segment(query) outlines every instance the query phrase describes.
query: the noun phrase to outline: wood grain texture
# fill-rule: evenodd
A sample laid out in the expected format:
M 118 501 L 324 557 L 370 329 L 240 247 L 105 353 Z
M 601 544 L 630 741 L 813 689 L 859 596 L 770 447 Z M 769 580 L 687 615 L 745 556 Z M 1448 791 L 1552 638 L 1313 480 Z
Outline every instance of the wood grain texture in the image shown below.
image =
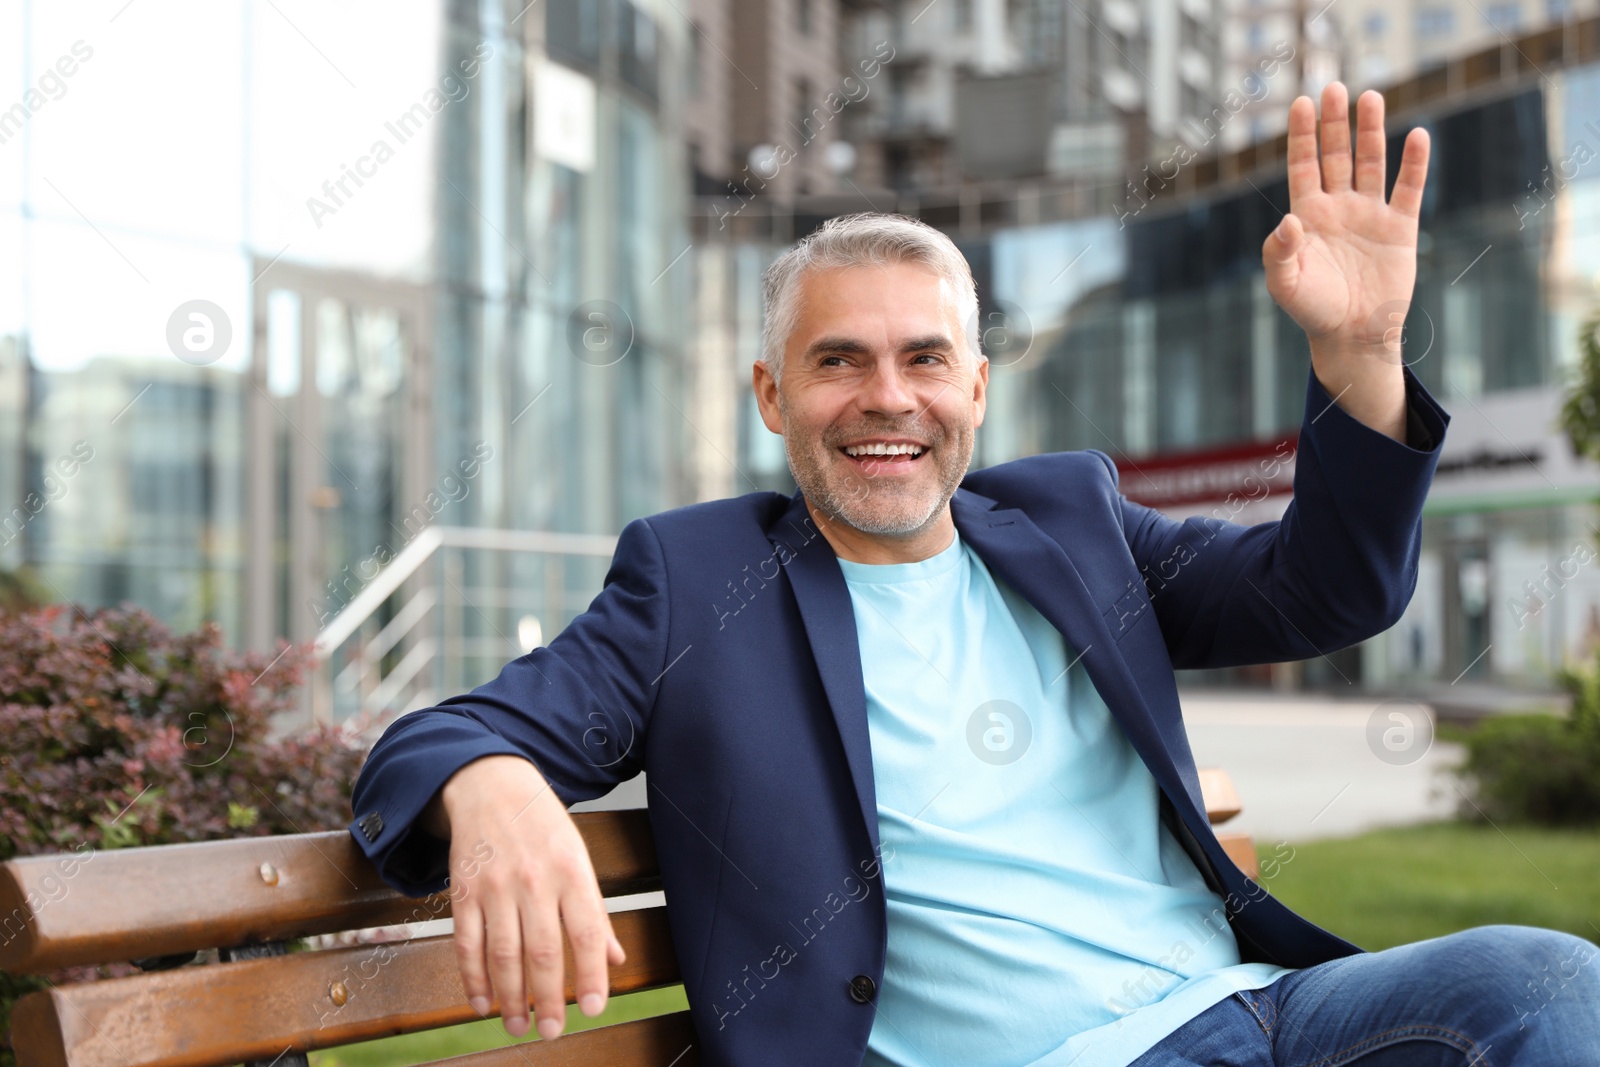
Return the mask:
M 1242 812 L 1242 803 L 1229 774 L 1225 769 L 1214 767 L 1197 768 L 1204 803 L 1209 823 L 1214 826 L 1227 821 Z
M 20 1067 L 216 1067 L 252 1060 L 270 1061 L 287 1050 L 305 1051 L 472 1021 L 480 1017 L 465 1000 L 451 935 L 174 970 L 54 988 L 31 994 L 19 1002 L 13 1017 Z M 680 980 L 664 908 L 613 913 L 612 925 L 628 956 L 626 964 L 609 969 L 613 995 L 673 984 Z M 569 1005 L 574 999 L 571 949 L 565 944 L 565 994 Z
M 14 974 L 38 973 L 71 965 L 113 962 L 446 917 L 451 913 L 446 897 L 408 898 L 385 886 L 346 830 L 312 834 L 255 838 L 14 859 L 0 866 L 0 968 Z M 574 814 L 606 896 L 658 890 L 659 869 L 645 809 Z

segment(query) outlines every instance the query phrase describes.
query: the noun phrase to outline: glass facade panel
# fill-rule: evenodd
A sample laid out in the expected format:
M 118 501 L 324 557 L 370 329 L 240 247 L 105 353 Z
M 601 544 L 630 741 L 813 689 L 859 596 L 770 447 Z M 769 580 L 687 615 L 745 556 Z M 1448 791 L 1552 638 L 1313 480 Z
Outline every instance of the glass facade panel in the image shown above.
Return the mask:
M 370 579 L 375 553 L 395 554 L 430 523 L 613 533 L 632 517 L 683 502 L 682 337 L 689 282 L 673 261 L 686 247 L 687 194 L 676 127 L 654 107 L 687 28 L 668 7 L 560 2 L 517 13 L 491 2 L 405 0 L 382 11 L 291 2 L 191 7 L 50 5 L 28 1 L 0 8 L 0 567 L 33 567 L 59 597 L 92 606 L 130 599 L 185 629 L 215 618 L 233 644 L 270 648 L 278 636 L 308 639 Z M 547 57 L 523 39 L 580 68 L 577 126 L 535 121 L 529 87 Z M 625 358 L 603 367 L 582 346 L 585 301 L 620 309 L 616 332 L 632 339 Z M 174 348 L 197 301 L 206 301 L 205 328 L 229 339 L 214 352 Z M 575 566 L 568 575 L 523 575 L 564 612 L 561 583 L 591 595 L 599 577 Z M 505 578 L 464 560 L 461 588 L 491 587 Z M 6 112 L 44 79 L 35 104 Z

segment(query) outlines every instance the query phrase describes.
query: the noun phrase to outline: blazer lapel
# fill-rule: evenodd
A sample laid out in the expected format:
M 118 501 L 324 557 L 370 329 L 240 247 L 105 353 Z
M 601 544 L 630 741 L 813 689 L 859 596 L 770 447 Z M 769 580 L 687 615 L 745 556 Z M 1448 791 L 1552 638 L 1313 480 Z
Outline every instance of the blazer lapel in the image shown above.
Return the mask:
M 1163 734 L 1103 615 L 1111 605 L 1097 603 L 1068 554 L 1020 509 L 998 509 L 993 499 L 959 488 L 951 500 L 952 515 L 960 537 L 970 544 L 994 574 L 1005 581 L 1065 636 L 1069 661 L 1080 656 L 1094 686 L 1157 781 L 1170 795 L 1188 794 L 1193 804 L 1203 811 L 1197 777 L 1192 784 L 1178 770 Z M 1182 729 L 1181 715 L 1168 728 Z
M 862 667 L 852 600 L 832 546 L 818 529 L 798 491 L 783 517 L 768 532 L 769 540 L 785 545 L 793 555 L 784 567 L 793 591 L 836 724 L 874 855 L 880 846 Z

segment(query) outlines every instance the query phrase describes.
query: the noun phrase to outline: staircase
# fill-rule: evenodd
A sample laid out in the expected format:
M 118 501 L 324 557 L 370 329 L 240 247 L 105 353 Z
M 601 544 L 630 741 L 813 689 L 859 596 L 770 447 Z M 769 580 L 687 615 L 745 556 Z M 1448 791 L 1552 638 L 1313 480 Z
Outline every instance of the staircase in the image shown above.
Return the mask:
M 584 609 L 600 589 L 617 541 L 616 536 L 432 526 L 423 529 L 323 627 L 314 641 L 315 668 L 307 686 L 308 715 L 313 722 L 345 725 L 373 737 L 394 717 L 467 691 L 493 678 L 505 663 L 544 643 Z

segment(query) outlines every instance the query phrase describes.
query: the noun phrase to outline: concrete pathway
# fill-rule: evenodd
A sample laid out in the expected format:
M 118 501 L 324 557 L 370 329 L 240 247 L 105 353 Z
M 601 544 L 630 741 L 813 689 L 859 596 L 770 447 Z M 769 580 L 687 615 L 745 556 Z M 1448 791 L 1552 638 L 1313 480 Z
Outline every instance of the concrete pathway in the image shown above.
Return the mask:
M 1351 835 L 1370 828 L 1451 818 L 1461 800 L 1452 771 L 1465 756 L 1460 744 L 1439 742 L 1432 737 L 1433 717 L 1429 706 L 1407 699 L 1336 700 L 1301 694 L 1184 690 L 1180 695 L 1192 749 L 1199 765 L 1227 768 L 1240 795 L 1244 812 L 1225 826 L 1254 834 L 1258 845 Z

